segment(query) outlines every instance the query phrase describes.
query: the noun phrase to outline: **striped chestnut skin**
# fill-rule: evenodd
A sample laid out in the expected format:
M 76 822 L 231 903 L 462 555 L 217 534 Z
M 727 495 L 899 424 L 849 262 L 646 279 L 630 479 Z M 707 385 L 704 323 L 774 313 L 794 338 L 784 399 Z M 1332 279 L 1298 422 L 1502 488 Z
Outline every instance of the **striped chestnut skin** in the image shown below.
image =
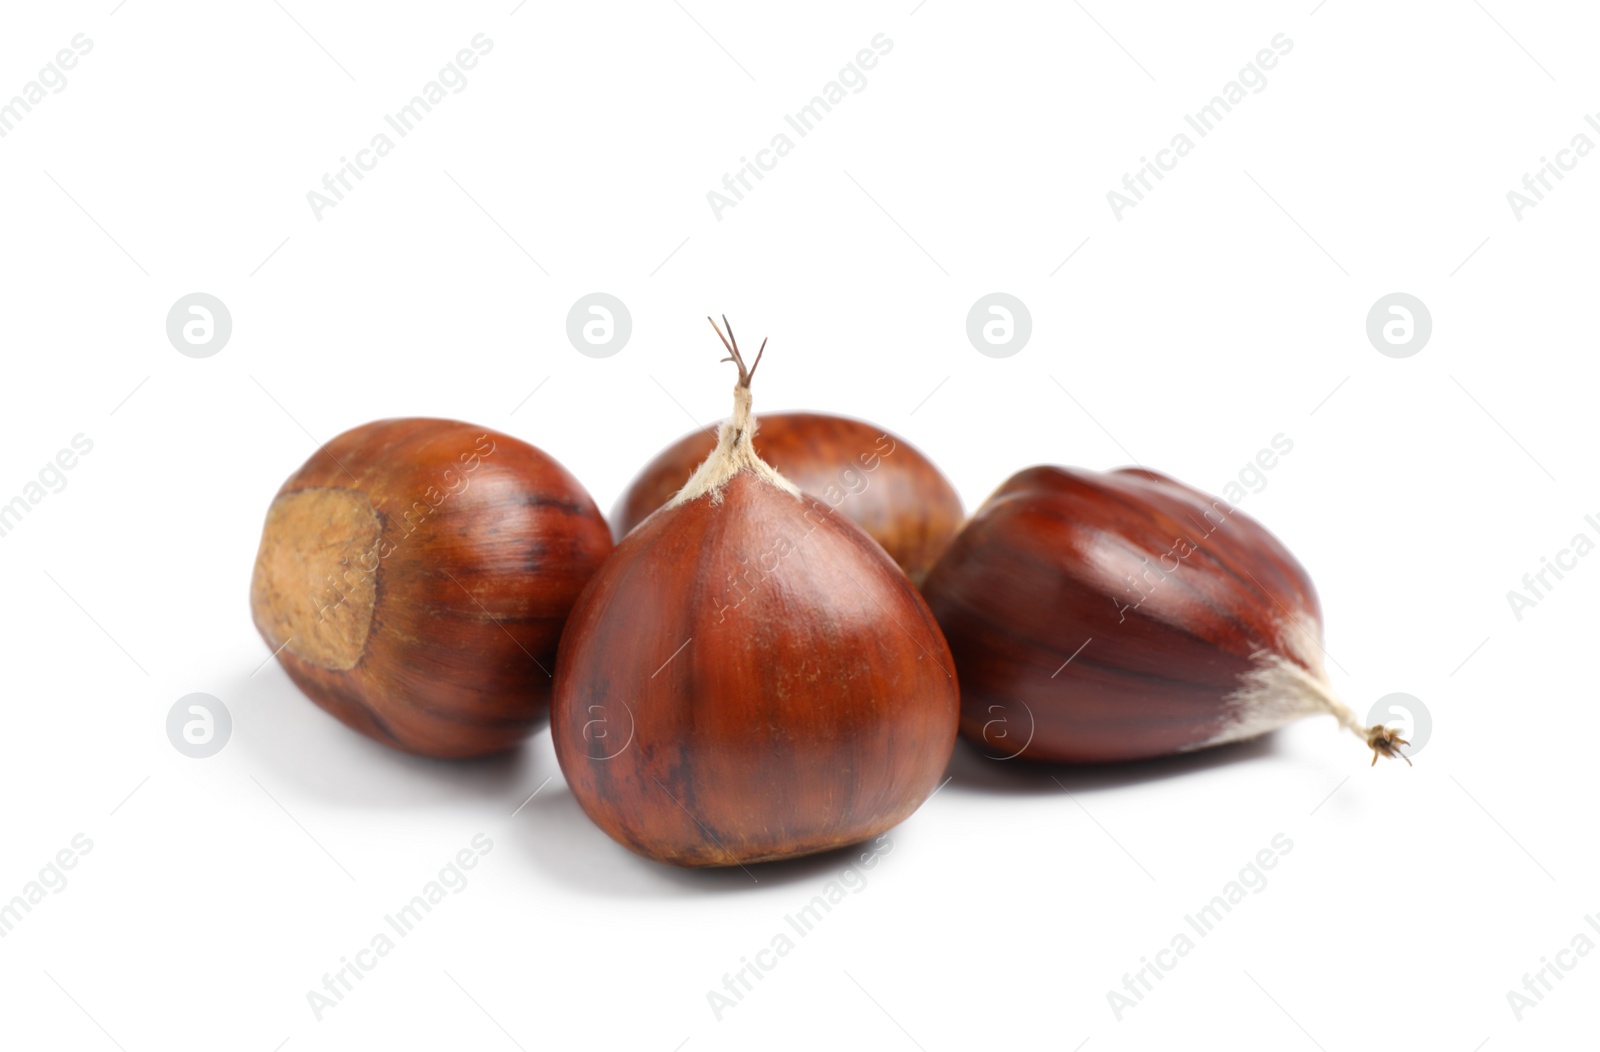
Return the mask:
M 792 495 L 747 470 L 731 476 L 721 488 L 656 512 L 625 537 L 574 606 L 557 660 L 551 731 L 559 764 L 580 806 L 605 832 L 631 850 L 657 861 L 691 867 L 740 865 L 825 851 L 875 837 L 907 818 L 935 790 L 954 748 L 959 705 L 951 657 L 933 616 L 906 576 L 863 531 L 813 497 Z
M 558 639 L 575 598 L 613 548 L 608 528 L 585 488 L 556 461 L 529 444 L 499 432 L 457 421 L 409 418 L 377 421 L 343 433 L 317 452 L 284 483 L 268 512 L 252 581 L 251 606 L 257 629 L 295 684 L 317 704 L 360 733 L 399 750 L 435 757 L 473 757 L 512 748 L 546 720 Z
M 927 457 L 903 439 L 871 424 L 840 416 L 811 413 L 763 414 L 753 443 L 758 455 L 804 492 L 816 496 L 859 525 L 880 544 L 914 581 L 919 583 L 964 521 L 964 508 L 953 486 Z M 699 430 L 683 437 L 654 458 L 627 487 L 611 515 L 618 540 L 671 498 L 717 445 L 714 434 Z
M 1101 473 L 1041 466 L 1015 474 L 984 503 L 931 572 L 923 590 L 951 645 L 963 688 L 962 734 L 992 758 L 1091 763 L 1158 757 L 1255 736 L 1295 718 L 1337 710 L 1323 686 L 1320 603 L 1307 572 L 1269 531 L 1228 504 L 1157 473 L 1134 468 Z

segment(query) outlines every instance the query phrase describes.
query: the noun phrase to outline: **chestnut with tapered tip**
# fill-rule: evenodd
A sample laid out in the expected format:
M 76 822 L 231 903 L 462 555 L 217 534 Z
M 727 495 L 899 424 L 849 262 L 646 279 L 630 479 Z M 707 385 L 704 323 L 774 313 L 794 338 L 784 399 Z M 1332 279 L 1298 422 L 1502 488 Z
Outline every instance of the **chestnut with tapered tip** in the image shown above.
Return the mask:
M 1035 466 L 1010 478 L 986 501 L 932 569 L 922 589 L 951 645 L 963 687 L 962 733 L 995 758 L 1090 763 L 1152 758 L 1255 737 L 1299 718 L 1326 713 L 1364 740 L 1376 756 L 1399 756 L 1403 740 L 1387 727 L 1363 725 L 1334 694 L 1324 667 L 1320 603 L 1309 575 L 1274 535 L 1235 507 L 1155 472 L 1135 468 L 1101 473 Z
M 955 743 L 959 702 L 949 651 L 929 610 L 903 572 L 861 529 L 794 485 L 755 455 L 748 371 L 732 339 L 726 341 L 740 374 L 733 417 L 720 428 L 717 448 L 673 500 L 627 535 L 578 600 L 560 645 L 551 732 L 563 773 L 581 807 L 608 835 L 645 857 L 682 866 L 730 866 L 807 855 L 873 838 L 905 819 L 936 789 Z

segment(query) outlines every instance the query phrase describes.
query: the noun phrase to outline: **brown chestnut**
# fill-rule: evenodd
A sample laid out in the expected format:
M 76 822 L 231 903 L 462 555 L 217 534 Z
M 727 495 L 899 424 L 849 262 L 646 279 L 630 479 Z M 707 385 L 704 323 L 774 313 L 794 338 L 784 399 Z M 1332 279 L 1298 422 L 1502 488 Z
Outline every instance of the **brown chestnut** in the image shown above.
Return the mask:
M 963 523 L 964 509 L 955 488 L 926 456 L 903 439 L 869 423 L 838 416 L 813 413 L 784 413 L 762 416 L 754 442 L 756 454 L 808 494 L 819 497 L 860 526 L 889 553 L 914 582 L 919 582 Z M 656 456 L 629 485 L 613 511 L 612 520 L 619 539 L 673 497 L 718 444 L 715 437 L 703 430 L 686 435 Z
M 984 503 L 929 574 L 923 590 L 951 645 L 963 687 L 962 733 L 994 758 L 1073 762 L 1104 762 L 1156 757 L 1254 737 L 1302 717 L 1329 713 L 1379 754 L 1394 756 L 1405 742 L 1384 726 L 1364 727 L 1333 692 L 1324 668 L 1320 604 L 1309 575 L 1278 539 L 1237 507 L 1144 468 L 1100 473 L 1036 466 L 1011 477 Z
M 255 626 L 297 686 L 312 700 L 352 728 L 397 749 L 437 757 L 471 757 L 510 748 L 539 726 L 547 715 L 556 647 L 571 605 L 612 547 L 609 530 L 588 493 L 560 464 L 531 445 L 496 431 L 446 419 L 391 419 L 356 427 L 331 440 L 285 482 L 269 509 L 250 587 Z
M 748 370 L 730 342 L 740 376 L 733 418 L 721 426 L 716 449 L 674 499 L 628 534 L 577 601 L 557 661 L 551 732 L 561 768 L 581 808 L 610 836 L 646 858 L 684 866 L 740 865 L 819 852 L 876 837 L 909 816 L 935 790 L 954 748 L 959 702 L 948 649 L 926 604 L 903 572 L 865 532 L 817 498 L 804 495 L 755 453 Z

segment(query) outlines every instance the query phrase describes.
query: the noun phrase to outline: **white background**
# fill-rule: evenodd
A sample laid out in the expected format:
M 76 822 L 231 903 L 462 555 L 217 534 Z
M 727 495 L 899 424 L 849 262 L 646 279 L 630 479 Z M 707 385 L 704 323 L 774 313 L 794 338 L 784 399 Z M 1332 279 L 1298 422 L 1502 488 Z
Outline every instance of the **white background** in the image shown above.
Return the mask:
M 1594 621 L 1600 559 L 1585 560 L 1518 621 L 1505 595 L 1600 513 L 1592 462 L 1594 252 L 1600 160 L 1586 158 L 1520 220 L 1505 196 L 1600 111 L 1593 14 L 1584 5 L 1330 0 L 1323 4 L 807 4 L 339 3 L 106 1 L 8 7 L 0 37 L 0 99 L 19 89 L 79 32 L 94 49 L 0 144 L 5 395 L 0 500 L 10 500 L 80 432 L 94 448 L 0 545 L 6 683 L 0 899 L 16 894 L 79 832 L 94 843 L 69 878 L 0 942 L 0 1044 L 21 1048 L 817 1048 L 1558 1048 L 1593 1042 L 1600 955 L 1588 956 L 1519 1023 L 1506 999 L 1596 913 Z M 1320 582 L 1336 683 L 1360 713 L 1391 691 L 1421 698 L 1434 729 L 1415 766 L 1380 764 L 1324 718 L 1242 747 L 1145 766 L 1049 773 L 957 755 L 949 784 L 900 829 L 869 878 L 720 1022 L 706 1000 L 853 856 L 721 873 L 676 872 L 631 856 L 588 823 L 562 784 L 546 732 L 504 759 L 454 765 L 402 756 L 355 735 L 303 699 L 269 657 L 248 619 L 247 585 L 262 516 L 278 484 L 324 440 L 373 417 L 441 414 L 508 430 L 561 459 L 608 511 L 637 467 L 685 430 L 726 413 L 731 377 L 703 317 L 725 310 L 743 337 L 771 336 L 756 405 L 854 414 L 899 432 L 942 465 L 971 508 L 1012 471 L 1042 461 L 1105 469 L 1135 460 L 1217 491 L 1280 432 L 1295 446 L 1242 506 L 1281 536 Z M 494 844 L 471 878 L 319 1023 L 305 997 L 478 832 Z M 343 202 L 315 219 L 305 196 L 480 32 L 494 50 Z M 1294 48 L 1143 202 L 1117 220 L 1105 197 L 1280 32 Z M 1295 846 L 1253 894 L 1119 1022 L 1106 998 L 1280 832 Z M 742 202 L 716 219 L 705 197 L 880 32 L 894 49 Z M 168 708 L 191 691 L 222 698 L 235 722 L 227 748 L 207 761 L 180 756 L 164 734 Z M 597 289 L 625 300 L 635 328 L 621 354 L 592 360 L 566 341 L 568 307 Z M 964 334 L 968 307 L 998 289 L 1030 305 L 1032 340 L 1009 359 L 980 356 Z M 1398 290 L 1429 305 L 1434 334 L 1413 358 L 1380 356 L 1364 335 L 1368 308 Z M 182 357 L 164 333 L 168 308 L 198 290 L 229 305 L 234 334 L 213 358 Z

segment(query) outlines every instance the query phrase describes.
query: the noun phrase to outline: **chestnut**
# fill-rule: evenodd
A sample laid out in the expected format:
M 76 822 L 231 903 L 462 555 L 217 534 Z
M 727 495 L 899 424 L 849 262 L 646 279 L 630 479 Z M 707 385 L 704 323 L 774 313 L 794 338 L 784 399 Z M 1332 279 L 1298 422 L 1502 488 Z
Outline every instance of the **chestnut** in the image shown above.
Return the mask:
M 489 429 L 450 420 L 409 418 L 377 421 L 340 434 L 316 453 L 284 483 L 268 511 L 251 584 L 251 607 L 257 629 L 297 686 L 314 702 L 351 727 L 394 748 L 435 757 L 473 757 L 513 747 L 547 716 L 557 642 L 574 600 L 613 547 L 607 526 L 584 487 L 555 460 L 525 442 Z
M 923 591 L 952 648 L 963 688 L 961 733 L 993 758 L 1092 763 L 1162 756 L 1255 737 L 1298 718 L 1327 713 L 1364 740 L 1377 756 L 1397 756 L 1405 741 L 1383 726 L 1364 727 L 1334 693 L 1324 668 L 1320 603 L 1308 573 L 1275 536 L 1232 505 L 1155 472 L 1133 468 L 1101 473 L 1043 466 L 1026 469 L 1006 481 L 979 509 L 928 575 Z
M 729 354 L 740 370 L 733 417 L 721 425 L 715 450 L 675 497 L 628 534 L 577 600 L 559 649 L 551 725 L 557 760 L 579 805 L 608 835 L 645 857 L 686 867 L 730 866 L 811 854 L 870 839 L 904 820 L 935 790 L 954 748 L 959 702 L 949 651 L 930 611 L 905 574 L 863 530 L 815 497 L 805 495 L 755 453 L 749 384 L 753 374 L 729 339 Z
M 845 417 L 814 413 L 786 413 L 763 416 L 754 439 L 755 453 L 808 494 L 821 498 L 863 528 L 918 583 L 963 523 L 964 510 L 958 493 L 936 466 L 909 442 L 872 424 Z M 717 445 L 717 439 L 704 430 L 688 434 L 661 452 L 643 468 L 622 495 L 611 516 L 618 540 L 673 497 Z

